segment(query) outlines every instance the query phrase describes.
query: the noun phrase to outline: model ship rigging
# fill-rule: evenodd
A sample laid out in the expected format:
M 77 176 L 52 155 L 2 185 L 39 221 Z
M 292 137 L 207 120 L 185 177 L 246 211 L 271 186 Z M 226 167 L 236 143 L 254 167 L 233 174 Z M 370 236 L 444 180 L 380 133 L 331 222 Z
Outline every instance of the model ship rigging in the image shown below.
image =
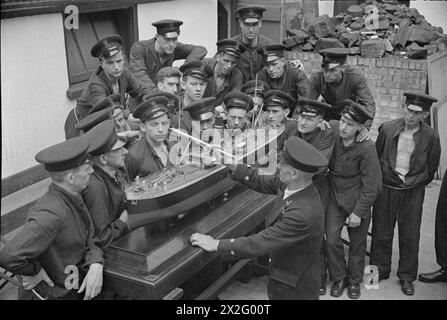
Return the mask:
M 276 140 L 284 130 L 284 126 L 274 127 L 265 126 L 257 128 L 253 126 L 234 138 L 228 130 L 214 129 L 213 142 L 220 141 L 220 143 L 210 144 L 172 127 L 170 132 L 181 138 L 181 142 L 177 143 L 178 149 L 170 154 L 176 154 L 175 161 L 170 161 L 176 165 L 145 177 L 137 177 L 134 182 L 126 187 L 126 195 L 128 204 L 129 222 L 130 229 L 134 229 L 142 225 L 170 218 L 187 212 L 197 206 L 213 199 L 233 188 L 237 183 L 228 176 L 228 168 L 221 163 L 230 161 L 234 163 L 243 163 L 253 165 L 259 165 L 262 159 L 276 159 Z

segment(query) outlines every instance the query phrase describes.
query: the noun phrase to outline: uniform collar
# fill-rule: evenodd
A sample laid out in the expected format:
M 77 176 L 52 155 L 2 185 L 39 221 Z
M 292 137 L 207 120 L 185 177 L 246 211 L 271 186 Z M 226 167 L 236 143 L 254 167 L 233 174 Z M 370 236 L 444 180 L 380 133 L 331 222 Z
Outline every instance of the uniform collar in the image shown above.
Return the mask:
M 151 39 L 152 41 L 152 43 L 150 43 L 150 48 L 152 52 L 152 53 L 157 59 L 160 63 L 162 65 L 164 64 L 171 59 L 174 55 L 173 53 L 171 54 L 166 54 L 162 55 L 157 52 L 155 48 L 156 39 L 155 37 Z
M 302 133 L 298 131 L 298 136 L 307 142 L 311 141 L 314 138 L 318 135 L 321 130 L 322 129 L 317 128 L 313 131 L 308 133 Z
M 118 169 L 116 169 L 115 178 L 111 177 L 107 172 L 98 165 L 96 164 L 93 165 L 94 173 L 94 174 L 96 173 L 98 175 L 106 179 L 108 179 L 112 181 L 116 181 L 116 180 L 118 173 Z
M 113 90 L 112 85 L 110 81 L 107 77 L 102 67 L 101 66 L 97 69 L 96 74 L 104 83 L 106 83 L 109 90 L 109 91 L 113 93 Z M 117 81 L 118 85 L 118 90 L 121 91 L 121 80 L 124 73 L 124 69 L 123 72 Z
M 154 158 L 158 157 L 157 153 L 156 152 L 145 136 L 143 136 L 142 139 L 144 139 L 145 143 L 145 144 L 149 150 L 151 154 L 152 158 Z M 169 152 L 170 149 L 168 141 L 164 140 L 166 141 L 163 142 Z
M 56 194 L 62 196 L 62 198 L 73 204 L 74 206 L 80 210 L 85 210 L 85 206 L 81 195 L 82 194 L 74 195 L 63 188 L 53 183 L 51 183 L 49 187 L 49 191 Z
M 258 39 L 257 43 L 255 47 L 248 47 L 242 40 L 242 34 L 238 34 L 235 39 L 247 47 L 247 49 L 251 51 L 271 42 L 272 40 L 266 37 L 261 34 L 258 35 Z

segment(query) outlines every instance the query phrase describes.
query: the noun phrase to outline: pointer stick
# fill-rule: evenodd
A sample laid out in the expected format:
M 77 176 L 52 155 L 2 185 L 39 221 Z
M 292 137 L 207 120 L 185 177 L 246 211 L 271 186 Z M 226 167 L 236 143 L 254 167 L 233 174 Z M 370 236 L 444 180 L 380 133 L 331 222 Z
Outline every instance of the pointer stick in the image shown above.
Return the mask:
M 181 162 L 182 162 L 184 157 L 185 157 L 186 153 L 189 149 L 190 144 L 191 146 L 191 141 L 190 139 L 182 155 L 181 156 L 177 166 L 180 166 Z
M 208 148 L 210 148 L 222 154 L 232 158 L 233 160 L 237 161 L 236 157 L 233 155 L 223 150 L 219 147 L 208 144 L 201 140 L 183 132 L 183 131 L 174 128 L 170 128 L 173 132 L 177 134 L 190 139 L 195 142 L 204 146 Z

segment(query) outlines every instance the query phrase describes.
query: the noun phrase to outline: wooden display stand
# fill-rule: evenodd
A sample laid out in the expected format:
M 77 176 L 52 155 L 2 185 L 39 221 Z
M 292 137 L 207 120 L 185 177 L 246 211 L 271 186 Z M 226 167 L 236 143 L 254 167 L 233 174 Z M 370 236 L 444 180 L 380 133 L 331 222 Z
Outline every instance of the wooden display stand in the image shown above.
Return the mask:
M 187 293 L 187 288 L 182 287 L 187 280 L 206 271 L 207 266 L 220 255 L 206 252 L 190 245 L 189 238 L 191 234 L 196 232 L 208 234 L 215 238 L 230 238 L 247 235 L 263 223 L 266 213 L 271 209 L 275 196 L 257 193 L 239 184 L 227 192 L 227 197 L 220 196 L 211 202 L 200 205 L 180 220 L 173 226 L 162 232 L 151 232 L 151 224 L 141 227 L 133 231 L 111 244 L 105 251 L 104 289 L 112 291 L 117 295 L 136 299 L 171 299 L 180 298 Z M 206 299 L 215 298 L 228 284 L 251 260 L 240 260 L 224 273 L 215 275 L 215 281 L 196 299 Z

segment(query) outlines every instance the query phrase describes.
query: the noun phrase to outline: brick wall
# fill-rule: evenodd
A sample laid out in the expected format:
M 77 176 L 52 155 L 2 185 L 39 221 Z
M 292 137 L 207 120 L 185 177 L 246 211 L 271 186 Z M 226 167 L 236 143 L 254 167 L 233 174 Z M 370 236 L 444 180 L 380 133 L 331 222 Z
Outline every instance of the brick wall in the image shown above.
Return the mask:
M 375 140 L 378 126 L 382 123 L 402 116 L 404 109 L 402 108 L 403 92 L 409 90 L 424 93 L 427 85 L 427 64 L 426 60 L 411 60 L 398 57 L 384 58 L 363 58 L 359 56 L 349 56 L 347 64 L 358 66 L 363 72 L 367 80 L 376 104 L 376 115 L 372 127 L 372 134 Z M 320 70 L 322 56 L 316 53 L 312 53 L 291 51 L 286 51 L 286 58 L 291 59 L 297 59 L 301 60 L 304 66 L 304 71 L 308 76 L 312 73 Z

